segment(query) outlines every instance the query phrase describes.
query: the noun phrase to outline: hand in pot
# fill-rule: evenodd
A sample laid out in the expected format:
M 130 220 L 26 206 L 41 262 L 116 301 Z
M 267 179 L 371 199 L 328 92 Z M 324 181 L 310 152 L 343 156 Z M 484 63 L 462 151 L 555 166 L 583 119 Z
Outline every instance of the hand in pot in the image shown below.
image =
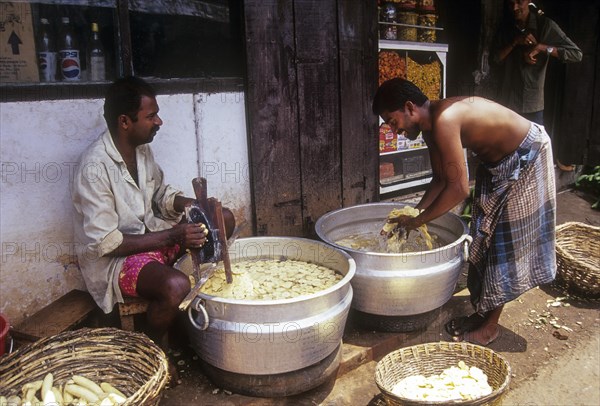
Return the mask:
M 407 215 L 400 215 L 395 217 L 391 217 L 387 219 L 386 226 L 381 230 L 381 235 L 387 234 L 387 239 L 391 238 L 394 234 L 399 234 L 406 239 L 410 231 L 416 229 L 418 226 L 415 221 L 415 217 Z M 391 230 L 389 225 L 395 224 Z

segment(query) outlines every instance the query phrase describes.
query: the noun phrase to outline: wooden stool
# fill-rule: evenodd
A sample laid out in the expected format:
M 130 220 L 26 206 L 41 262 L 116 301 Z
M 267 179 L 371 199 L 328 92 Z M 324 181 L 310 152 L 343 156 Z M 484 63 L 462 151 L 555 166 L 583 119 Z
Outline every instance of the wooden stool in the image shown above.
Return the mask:
M 124 297 L 124 303 L 118 303 L 118 307 L 121 325 L 121 329 L 129 331 L 134 331 L 134 315 L 145 313 L 147 310 L 149 302 L 145 299 L 138 297 Z

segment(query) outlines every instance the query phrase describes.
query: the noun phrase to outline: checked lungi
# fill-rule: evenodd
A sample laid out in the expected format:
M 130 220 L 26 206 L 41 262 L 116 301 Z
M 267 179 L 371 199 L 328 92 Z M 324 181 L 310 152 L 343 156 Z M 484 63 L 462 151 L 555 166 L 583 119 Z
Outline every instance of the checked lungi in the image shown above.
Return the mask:
M 478 313 L 482 314 L 513 300 L 531 288 L 550 282 L 556 277 L 555 245 L 556 199 L 553 159 L 550 138 L 542 126 L 532 123 L 529 132 L 516 151 L 494 164 L 480 164 L 477 169 L 470 235 L 474 238 L 470 248 L 468 285 L 473 305 Z

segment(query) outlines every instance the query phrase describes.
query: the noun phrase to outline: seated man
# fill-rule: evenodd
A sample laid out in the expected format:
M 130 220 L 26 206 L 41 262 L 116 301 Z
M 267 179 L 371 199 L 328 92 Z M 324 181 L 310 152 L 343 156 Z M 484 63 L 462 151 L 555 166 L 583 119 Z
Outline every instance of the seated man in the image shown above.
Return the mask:
M 108 129 L 82 153 L 73 181 L 71 193 L 74 206 L 74 224 L 79 264 L 88 290 L 104 313 L 110 313 L 117 302 L 123 302 L 123 296 L 142 297 L 149 301 L 147 315 L 150 338 L 164 347 L 163 339 L 178 313 L 178 306 L 190 290 L 190 282 L 186 275 L 172 267 L 176 259 L 189 248 L 200 248 L 206 241 L 207 230 L 204 224 L 177 223 L 187 205 L 194 201 L 164 182 L 162 170 L 155 161 L 149 145 L 162 124 L 155 92 L 149 84 L 137 77 L 127 77 L 118 80 L 109 87 L 105 98 L 104 115 Z M 231 211 L 224 210 L 227 232 L 231 233 L 235 223 Z
M 374 98 L 373 111 L 389 124 L 394 133 L 406 130 L 408 139 L 415 139 L 421 131 L 430 153 L 433 174 L 432 180 L 417 207 L 423 210 L 417 217 L 401 216 L 391 221 L 407 229 L 414 229 L 446 213 L 468 196 L 469 188 L 463 148 L 468 148 L 478 156 L 481 162 L 477 170 L 471 229 L 473 240 L 470 248 L 468 282 L 472 303 L 476 311 L 473 315 L 452 320 L 446 326 L 447 331 L 458 340 L 464 340 L 484 345 L 491 343 L 499 334 L 498 321 L 504 305 L 535 286 L 551 282 L 556 274 L 555 250 L 555 211 L 556 203 L 553 161 L 549 138 L 543 127 L 494 102 L 478 97 L 458 97 L 431 101 L 412 83 L 402 79 L 391 79 L 380 86 Z

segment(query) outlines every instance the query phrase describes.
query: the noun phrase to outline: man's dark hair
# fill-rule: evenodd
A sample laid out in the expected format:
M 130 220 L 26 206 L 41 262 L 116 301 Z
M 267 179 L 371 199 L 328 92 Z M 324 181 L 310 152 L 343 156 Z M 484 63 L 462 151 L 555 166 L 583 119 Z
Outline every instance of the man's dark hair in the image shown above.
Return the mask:
M 156 92 L 147 82 L 140 78 L 132 76 L 128 76 L 117 80 L 109 87 L 105 96 L 104 111 L 104 117 L 111 134 L 117 128 L 118 122 L 118 117 L 123 114 L 127 115 L 132 121 L 137 122 L 137 113 L 141 105 L 141 100 L 142 96 L 156 98 Z
M 385 111 L 392 112 L 398 110 L 403 110 L 407 101 L 410 101 L 421 107 L 428 99 L 417 86 L 407 80 L 399 78 L 394 78 L 384 82 L 378 89 L 375 95 L 372 108 L 375 115 L 380 115 Z

